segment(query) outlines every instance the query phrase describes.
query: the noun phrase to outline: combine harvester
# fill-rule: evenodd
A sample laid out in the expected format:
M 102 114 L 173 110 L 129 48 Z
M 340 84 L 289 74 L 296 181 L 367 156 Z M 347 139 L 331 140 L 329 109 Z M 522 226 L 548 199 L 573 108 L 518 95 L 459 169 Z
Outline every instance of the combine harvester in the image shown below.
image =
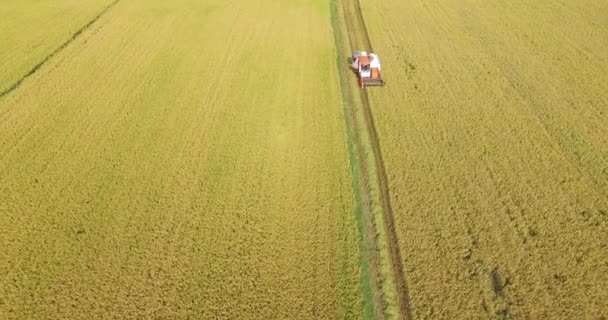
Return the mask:
M 352 55 L 351 60 L 351 67 L 357 74 L 359 79 L 359 83 L 362 89 L 366 86 L 384 86 L 385 82 L 381 74 L 381 66 L 379 58 L 376 54 L 372 53 L 368 54 L 366 51 L 355 50 Z

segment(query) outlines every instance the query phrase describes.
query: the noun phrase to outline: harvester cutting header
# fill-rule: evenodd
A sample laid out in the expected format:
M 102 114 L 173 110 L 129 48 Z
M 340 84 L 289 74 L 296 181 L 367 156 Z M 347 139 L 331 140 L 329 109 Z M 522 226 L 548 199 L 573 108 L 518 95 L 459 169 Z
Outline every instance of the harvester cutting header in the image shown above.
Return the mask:
M 366 86 L 384 86 L 385 81 L 382 77 L 381 72 L 381 66 L 379 58 L 376 54 L 358 50 L 355 50 L 352 55 L 351 60 L 351 67 L 357 74 L 359 79 L 359 83 L 362 89 Z

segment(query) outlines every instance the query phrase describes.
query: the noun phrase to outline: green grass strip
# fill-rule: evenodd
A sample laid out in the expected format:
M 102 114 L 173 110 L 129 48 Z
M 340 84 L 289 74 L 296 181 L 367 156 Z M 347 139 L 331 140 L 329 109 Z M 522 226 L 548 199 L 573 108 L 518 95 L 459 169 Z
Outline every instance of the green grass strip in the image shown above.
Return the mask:
M 380 186 L 377 178 L 378 170 L 371 140 L 367 127 L 363 109 L 363 103 L 359 95 L 361 90 L 353 75 L 349 74 L 344 66 L 346 62 L 345 54 L 350 52 L 352 41 L 361 42 L 356 39 L 350 39 L 345 15 L 354 13 L 345 11 L 343 4 L 340 0 L 331 0 L 331 16 L 337 53 L 337 62 L 343 101 L 344 113 L 347 130 L 350 162 L 356 199 L 357 221 L 359 230 L 361 250 L 369 250 L 368 241 L 374 241 L 373 239 L 368 239 L 368 227 L 365 215 L 363 200 L 366 194 L 371 202 L 367 210 L 372 216 L 376 235 L 374 245 L 379 251 L 378 271 L 381 277 L 383 313 L 387 319 L 396 319 L 400 317 L 399 313 L 397 289 L 393 279 L 393 272 L 387 234 L 385 228 L 384 213 L 380 201 L 381 197 Z M 363 297 L 365 319 L 374 319 L 374 292 L 375 288 L 372 283 L 372 277 L 370 268 L 372 264 L 365 255 L 361 257 L 361 289 Z M 362 164 L 366 169 L 367 177 L 362 177 Z M 354 138 L 356 128 L 360 128 L 357 134 L 358 139 Z M 350 30 L 356 34 L 363 30 Z M 361 148 L 362 152 L 357 152 L 357 148 Z M 362 181 L 366 181 L 366 185 L 362 185 Z
M 338 9 L 336 0 L 330 0 L 331 21 L 336 49 L 336 60 L 339 77 L 343 107 L 343 115 L 346 126 L 346 131 L 352 180 L 352 185 L 355 196 L 355 212 L 358 230 L 359 245 L 361 252 L 365 252 L 369 240 L 367 236 L 365 219 L 363 209 L 363 197 L 364 189 L 361 183 L 360 160 L 357 154 L 353 129 L 354 125 L 348 115 L 350 106 L 346 98 L 348 94 L 348 80 L 343 68 L 339 67 L 346 61 L 346 57 L 342 53 L 341 49 L 349 44 L 341 43 L 341 39 L 339 35 L 344 29 L 340 29 L 338 18 Z M 370 263 L 364 254 L 360 254 L 360 288 L 362 296 L 363 314 L 365 319 L 374 319 L 374 298 L 371 273 L 370 268 Z M 342 39 L 347 39 L 346 35 Z

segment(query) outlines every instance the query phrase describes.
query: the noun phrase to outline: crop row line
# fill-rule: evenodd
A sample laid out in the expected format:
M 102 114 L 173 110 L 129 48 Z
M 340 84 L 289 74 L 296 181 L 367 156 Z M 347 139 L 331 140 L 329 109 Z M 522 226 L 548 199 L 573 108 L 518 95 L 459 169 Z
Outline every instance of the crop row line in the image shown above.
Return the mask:
M 33 75 L 39 70 L 51 59 L 59 53 L 75 40 L 83 33 L 89 28 L 97 21 L 108 11 L 121 0 L 115 0 L 109 4 L 101 11 L 94 17 L 72 34 L 72 36 L 53 51 L 45 57 L 20 78 L 11 85 L 5 89 L 0 92 L 0 99 L 1 99 L 18 88 L 22 85 L 24 81 Z

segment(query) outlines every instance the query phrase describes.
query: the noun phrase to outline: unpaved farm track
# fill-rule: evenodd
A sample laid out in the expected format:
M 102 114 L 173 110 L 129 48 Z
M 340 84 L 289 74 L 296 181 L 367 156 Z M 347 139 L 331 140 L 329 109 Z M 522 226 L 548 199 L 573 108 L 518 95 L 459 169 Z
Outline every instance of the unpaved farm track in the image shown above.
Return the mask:
M 388 248 L 391 259 L 394 282 L 397 287 L 397 295 L 402 319 L 411 319 L 409 311 L 409 294 L 403 272 L 402 257 L 401 259 L 399 244 L 394 225 L 394 219 L 390 202 L 390 196 L 388 188 L 388 181 L 384 165 L 371 110 L 366 92 L 362 90 L 361 95 L 364 117 L 366 121 L 368 132 L 376 161 L 376 176 L 380 190 L 380 195 L 379 200 L 383 210 L 386 233 L 388 240 Z
M 8 87 L 4 89 L 0 88 L 0 99 L 1 99 L 18 88 L 25 80 L 33 75 L 51 59 L 59 53 L 80 36 L 84 32 L 88 29 L 121 0 L 114 0 L 106 6 L 95 16 L 85 24 L 72 34 L 72 36 L 64 42 L 58 47 L 53 51 L 46 56 L 39 62 L 30 69 L 30 70 Z
M 395 287 L 395 294 L 398 313 L 392 315 L 386 312 L 386 303 L 387 288 L 382 282 L 381 270 L 371 270 L 375 289 L 381 292 L 375 292 L 376 318 L 387 318 L 396 317 L 400 319 L 411 319 L 409 303 L 409 294 L 404 276 L 399 244 L 395 230 L 386 172 L 382 158 L 382 154 L 366 89 L 361 90 L 348 85 L 343 91 L 345 103 L 350 105 L 349 110 L 354 142 L 359 161 L 359 167 L 364 203 L 364 209 L 366 214 L 367 232 L 373 234 L 367 237 L 371 243 L 366 246 L 373 252 L 369 254 L 371 269 L 382 268 L 378 251 L 382 249 L 375 236 L 382 234 L 377 232 L 376 228 L 383 228 L 391 271 L 390 277 Z M 362 14 L 358 0 L 341 0 L 341 6 L 342 10 L 336 9 L 338 15 L 343 14 L 348 41 L 352 49 L 374 51 Z M 374 225 L 373 201 L 380 205 L 384 223 L 383 227 Z M 343 59 L 338 59 L 339 68 L 343 69 L 341 75 L 346 74 L 354 79 Z M 366 153 L 372 153 L 373 163 L 366 163 Z M 374 183 L 374 179 L 378 190 L 377 194 L 370 190 L 370 185 Z M 360 112 L 363 123 L 359 123 L 355 120 L 357 112 Z M 362 140 L 362 136 L 366 138 L 368 142 L 367 149 Z M 355 105 L 359 105 L 361 110 L 354 110 Z M 344 51 L 344 46 L 338 46 L 338 50 Z M 343 57 L 351 52 L 342 52 Z M 339 27 L 335 31 L 340 36 Z M 375 170 L 369 170 L 372 165 Z

